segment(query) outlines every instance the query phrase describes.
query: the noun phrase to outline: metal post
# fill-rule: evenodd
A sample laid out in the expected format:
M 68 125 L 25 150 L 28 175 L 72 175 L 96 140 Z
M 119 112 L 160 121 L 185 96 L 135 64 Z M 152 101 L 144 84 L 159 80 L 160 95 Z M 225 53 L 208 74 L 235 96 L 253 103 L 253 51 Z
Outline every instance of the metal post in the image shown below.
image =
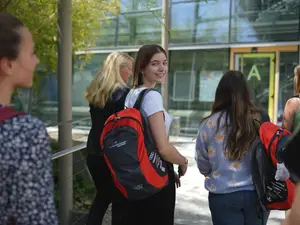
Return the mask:
M 161 40 L 163 49 L 164 48 L 168 56 L 168 50 L 169 32 L 169 25 L 168 21 L 169 13 L 169 0 L 163 0 L 162 5 L 162 33 Z M 168 75 L 167 73 L 163 86 L 163 98 L 164 106 L 167 110 L 168 106 Z
M 72 124 L 68 121 L 72 121 L 72 0 L 59 0 L 58 3 L 58 77 L 59 107 L 59 143 L 60 149 L 66 149 L 72 147 Z M 71 219 L 73 204 L 73 156 L 71 154 L 61 158 L 59 161 L 59 193 L 60 195 L 59 210 L 60 225 L 67 225 L 71 224 Z

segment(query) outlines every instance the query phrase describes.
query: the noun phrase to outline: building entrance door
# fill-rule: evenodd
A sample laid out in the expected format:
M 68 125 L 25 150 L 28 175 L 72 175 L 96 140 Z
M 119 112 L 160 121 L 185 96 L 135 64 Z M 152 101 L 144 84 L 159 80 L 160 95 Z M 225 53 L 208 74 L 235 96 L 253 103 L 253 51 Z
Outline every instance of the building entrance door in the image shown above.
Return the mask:
M 262 107 L 269 115 L 271 120 L 273 121 L 274 113 L 274 90 L 275 68 L 275 59 L 276 53 L 235 53 L 234 60 L 234 69 L 242 72 L 247 78 L 249 85 L 252 89 L 256 103 Z

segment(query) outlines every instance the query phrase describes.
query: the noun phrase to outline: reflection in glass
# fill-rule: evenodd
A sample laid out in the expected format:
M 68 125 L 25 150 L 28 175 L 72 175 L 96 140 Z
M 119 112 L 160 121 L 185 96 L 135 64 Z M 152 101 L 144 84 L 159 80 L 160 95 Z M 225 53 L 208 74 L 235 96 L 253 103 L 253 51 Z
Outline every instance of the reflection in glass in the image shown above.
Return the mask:
M 174 74 L 173 94 L 172 98 L 173 98 L 174 101 L 186 101 L 184 102 L 194 101 L 195 81 L 195 75 L 194 71 L 176 71 Z
M 298 29 L 299 31 L 299 1 L 295 1 L 271 0 L 267 1 L 259 0 L 232 0 L 232 10 L 231 33 L 231 42 L 240 42 L 281 41 L 297 41 L 299 37 Z
M 108 54 L 94 54 L 89 61 L 85 61 L 78 55 L 74 57 L 73 77 L 72 90 L 72 103 L 73 121 L 79 119 L 86 118 L 89 114 L 88 104 L 84 97 L 84 93 L 86 88 L 95 76 L 98 70 L 102 67 L 103 63 L 106 58 Z M 38 87 L 36 98 L 37 98 L 36 103 L 38 105 L 34 105 L 34 110 L 33 114 L 38 116 L 42 120 L 48 124 L 57 124 L 58 118 L 58 88 L 57 73 L 50 73 L 44 74 L 39 76 L 37 88 Z M 18 100 L 17 105 L 18 107 Z
M 298 64 L 298 52 L 280 52 L 280 56 L 279 77 L 279 81 L 278 102 L 278 108 L 277 119 L 279 124 L 281 124 L 283 115 L 284 108 L 287 101 L 290 98 L 294 95 L 294 88 L 293 83 L 294 73 L 294 69 Z
M 162 3 L 162 0 L 120 0 L 120 8 L 121 12 L 128 12 L 140 10 L 148 10 L 152 8 L 161 7 Z
M 215 90 L 220 78 L 229 68 L 229 49 L 219 49 L 217 50 L 182 51 L 170 51 L 170 58 L 169 74 L 168 78 L 169 86 L 168 91 L 169 95 L 169 99 L 168 103 L 169 111 L 176 121 L 180 120 L 180 136 L 195 136 L 199 127 L 199 123 L 204 117 L 209 115 L 212 104 L 214 100 Z
M 256 104 L 260 107 L 266 112 L 268 112 L 271 120 L 273 116 L 273 106 L 274 82 L 275 69 L 274 65 L 275 53 L 250 53 L 248 54 L 236 54 L 235 59 L 238 64 L 236 69 L 242 72 L 247 78 L 249 85 L 251 88 L 254 95 L 254 99 Z M 269 81 L 272 80 L 272 82 Z
M 160 43 L 161 37 L 161 10 L 143 12 L 126 14 L 119 16 L 119 22 L 118 39 L 117 43 L 119 46 L 126 45 L 140 45 L 152 43 Z
M 73 107 L 77 107 L 88 106 L 88 103 L 84 97 L 85 90 L 90 83 L 94 78 L 99 70 L 103 65 L 103 63 L 106 58 L 108 54 L 93 54 L 91 60 L 86 62 L 82 61 L 78 58 L 75 59 L 74 66 L 73 78 L 72 93 L 72 103 Z
M 96 46 L 98 47 L 113 46 L 115 45 L 116 27 L 116 18 L 112 19 L 106 20 L 101 20 L 102 27 L 101 28 L 98 35 L 99 36 L 97 40 L 96 41 Z
M 229 7 L 230 5 L 229 0 L 216 0 L 214 1 L 210 1 L 207 3 L 203 1 L 186 2 L 180 3 L 176 3 L 172 4 L 171 13 L 171 34 L 170 41 L 173 43 L 228 43 L 229 23 Z

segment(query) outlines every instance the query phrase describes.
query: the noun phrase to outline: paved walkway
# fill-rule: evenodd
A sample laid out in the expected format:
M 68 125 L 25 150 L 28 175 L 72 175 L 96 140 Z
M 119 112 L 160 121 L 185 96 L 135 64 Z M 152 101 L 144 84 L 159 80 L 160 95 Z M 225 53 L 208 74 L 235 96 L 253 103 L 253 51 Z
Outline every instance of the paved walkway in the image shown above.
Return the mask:
M 196 166 L 194 158 L 194 143 L 187 143 L 183 144 L 177 145 L 177 149 L 185 156 L 189 158 L 189 167 L 187 173 L 181 180 L 182 186 L 177 189 L 177 197 L 176 206 L 175 225 L 212 225 L 208 203 L 208 193 L 204 187 L 204 178 L 199 172 Z M 280 225 L 282 220 L 284 217 L 284 212 L 278 211 L 273 211 L 271 214 L 267 225 Z
M 186 175 L 181 178 L 181 182 L 182 186 L 177 189 L 177 196 L 175 218 L 175 225 L 212 225 L 208 203 L 208 193 L 204 187 L 204 178 L 199 172 L 196 166 L 194 158 L 194 143 L 184 143 L 176 145 L 176 146 L 179 151 L 185 156 L 189 159 L 189 167 Z M 277 211 L 273 211 L 271 214 L 267 225 L 280 225 L 282 220 L 284 217 L 284 212 Z M 108 210 L 107 214 L 104 220 L 103 225 L 110 225 L 110 210 Z

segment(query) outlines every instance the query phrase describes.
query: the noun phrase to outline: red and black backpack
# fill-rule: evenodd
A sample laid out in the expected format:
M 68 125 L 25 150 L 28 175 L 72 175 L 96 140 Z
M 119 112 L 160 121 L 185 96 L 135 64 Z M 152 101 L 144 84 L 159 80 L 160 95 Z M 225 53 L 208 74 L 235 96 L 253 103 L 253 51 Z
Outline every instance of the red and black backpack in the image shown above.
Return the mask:
M 291 137 L 291 133 L 287 130 L 280 127 L 270 122 L 265 122 L 260 125 L 259 134 L 259 139 L 254 143 L 254 147 L 252 153 L 251 165 L 252 169 L 252 177 L 254 185 L 260 201 L 263 208 L 269 210 L 286 210 L 291 208 L 294 197 L 295 186 L 293 182 L 289 179 L 285 181 L 280 181 L 275 179 L 275 176 L 277 168 L 277 163 L 282 163 L 281 155 L 285 151 L 285 147 L 288 141 Z
M 147 117 L 140 108 L 145 95 L 150 91 L 157 90 L 155 89 L 144 89 L 139 95 L 133 108 L 128 108 L 113 114 L 109 117 L 105 123 L 101 137 L 100 144 L 104 158 L 111 172 L 115 185 L 125 197 L 130 200 L 140 200 L 148 197 L 158 192 L 168 184 L 168 164 L 160 156 L 154 143 L 148 123 Z

